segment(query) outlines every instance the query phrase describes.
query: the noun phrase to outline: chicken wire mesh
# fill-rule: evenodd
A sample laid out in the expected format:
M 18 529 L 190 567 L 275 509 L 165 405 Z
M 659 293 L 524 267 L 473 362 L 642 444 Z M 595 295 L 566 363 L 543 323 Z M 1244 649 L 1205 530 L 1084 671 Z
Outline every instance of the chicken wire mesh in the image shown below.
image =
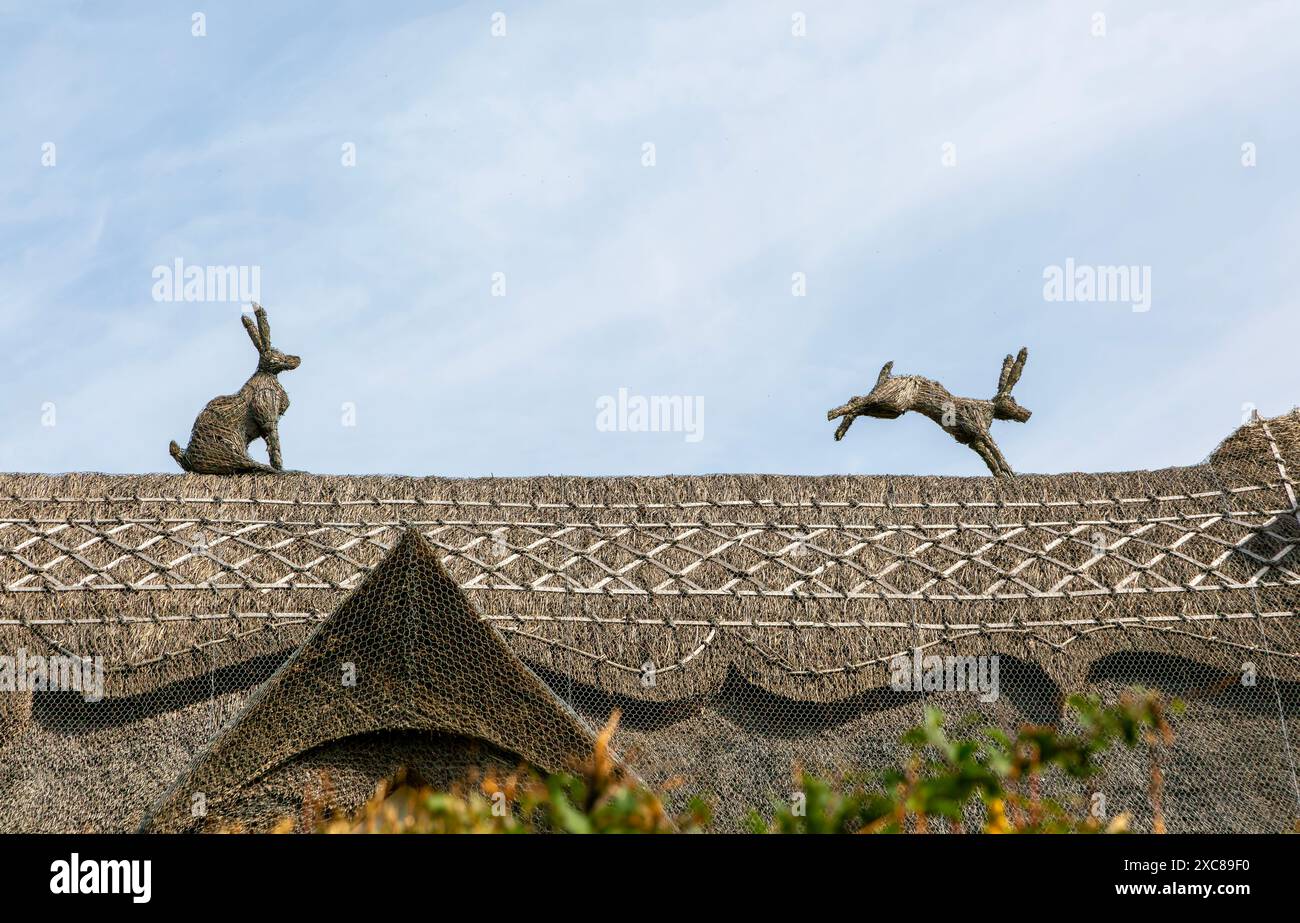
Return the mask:
M 627 767 L 675 806 L 698 794 L 713 804 L 716 830 L 740 830 L 751 808 L 767 814 L 792 797 L 796 767 L 829 777 L 895 767 L 904 753 L 898 738 L 930 708 L 1009 730 L 1024 722 L 1070 726 L 1064 697 L 1082 691 L 1110 700 L 1137 684 L 1188 702 L 1163 769 L 1165 822 L 1171 831 L 1248 832 L 1290 830 L 1300 812 L 1292 728 L 1299 705 L 1296 630 L 1300 524 L 1288 469 L 1300 455 L 1300 416 L 1248 423 L 1201 465 L 1153 472 L 970 479 L 854 477 L 565 478 L 456 480 L 364 477 L 0 476 L 0 811 L 6 831 L 265 829 L 315 797 L 350 811 L 399 770 L 440 786 L 527 764 L 547 772 L 574 764 L 614 708 L 622 714 L 614 748 Z M 1114 751 L 1089 786 L 1061 786 L 1058 797 L 1131 813 L 1137 830 L 1151 825 L 1145 752 Z

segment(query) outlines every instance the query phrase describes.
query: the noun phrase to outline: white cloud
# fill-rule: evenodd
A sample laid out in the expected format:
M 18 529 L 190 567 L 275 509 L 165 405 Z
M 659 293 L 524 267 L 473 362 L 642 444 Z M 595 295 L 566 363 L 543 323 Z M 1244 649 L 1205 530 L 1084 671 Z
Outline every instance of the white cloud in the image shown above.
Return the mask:
M 1115 165 L 1203 141 L 1201 121 L 1221 119 L 1226 171 L 1199 181 L 1225 184 L 1241 124 L 1224 117 L 1244 97 L 1256 124 L 1288 118 L 1299 10 L 1287 3 L 1178 5 L 1111 12 L 1105 39 L 1089 35 L 1091 5 L 1061 2 L 1012 11 L 995 4 L 905 6 L 808 4 L 809 37 L 791 38 L 788 8 L 740 3 L 657 7 L 653 12 L 550 3 L 512 14 L 508 38 L 492 40 L 481 12 L 463 8 L 407 21 L 329 21 L 294 33 L 236 4 L 198 46 L 158 18 L 101 22 L 33 37 L 2 77 L 54 71 L 37 96 L 0 104 L 29 140 L 56 126 L 77 144 L 47 176 L 31 165 L 0 180 L 0 202 L 15 207 L 0 265 L 4 333 L 20 343 L 13 392 L 31 398 L 56 380 L 88 407 L 111 393 L 155 393 L 147 409 L 80 415 L 78 436 L 51 448 L 34 441 L 27 406 L 6 409 L 5 467 L 166 469 L 165 441 L 182 436 L 213 386 L 233 391 L 250 369 L 233 318 L 148 300 L 148 267 L 169 259 L 262 265 L 265 302 L 286 348 L 304 354 L 303 368 L 284 377 L 295 404 L 284 424 L 287 461 L 317 470 L 444 472 L 831 470 L 856 467 L 981 474 L 980 461 L 895 423 L 872 427 L 860 446 L 834 445 L 823 415 L 890 358 L 963 391 L 991 380 L 1003 352 L 1031 342 L 1034 355 L 1023 386 L 1036 395 L 1035 420 L 1004 438 L 1016 468 L 1048 470 L 1155 463 L 1174 447 L 1138 424 L 1118 444 L 1065 445 L 1067 431 L 1114 425 L 1058 371 L 1107 361 L 1106 330 L 1146 343 L 1146 388 L 1189 395 L 1185 403 L 1148 398 L 1151 413 L 1194 413 L 1210 387 L 1194 370 L 1250 357 L 1249 319 L 1206 334 L 1203 319 L 1049 316 L 1028 273 L 1012 280 L 1007 267 L 1039 265 L 1042 246 L 1118 248 L 1114 259 L 1151 263 L 1154 249 L 1170 256 L 1156 276 L 1170 300 L 1195 294 L 1186 278 L 1210 245 L 1208 231 L 1146 213 L 1135 231 Z M 707 396 L 709 438 L 698 446 L 596 433 L 588 418 L 594 397 L 621 387 Z M 1274 214 L 1260 213 L 1241 248 L 1245 273 L 1281 260 Z M 1280 290 L 1256 292 L 1250 307 L 1267 327 L 1289 301 Z M 40 324 L 76 317 L 80 336 L 45 349 Z M 339 433 L 337 404 L 357 401 L 366 439 Z M 1186 180 L 1186 157 L 1147 180 L 1158 193 Z M 809 273 L 809 298 L 789 297 L 790 272 Z M 1277 172 L 1262 177 L 1294 204 L 1296 187 Z M 490 275 L 506 272 L 509 296 L 490 297 Z M 357 143 L 357 167 L 339 165 L 342 142 Z M 658 165 L 640 166 L 641 142 L 657 144 Z M 957 144 L 958 166 L 940 165 L 943 142 Z M 235 32 L 252 44 L 223 61 Z M 1126 387 L 1120 372 L 1086 389 Z M 1254 390 L 1286 389 L 1281 372 Z M 139 50 L 167 48 L 163 65 Z

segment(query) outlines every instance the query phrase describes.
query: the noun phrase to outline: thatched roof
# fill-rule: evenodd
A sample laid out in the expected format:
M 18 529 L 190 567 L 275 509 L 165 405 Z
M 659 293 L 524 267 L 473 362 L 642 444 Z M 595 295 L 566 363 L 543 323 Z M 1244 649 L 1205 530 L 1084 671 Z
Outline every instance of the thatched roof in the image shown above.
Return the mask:
M 789 757 L 809 760 L 809 732 L 828 760 L 888 754 L 894 730 L 919 718 L 919 704 L 888 689 L 888 663 L 900 651 L 999 653 L 1023 691 L 1000 705 L 1011 719 L 1058 714 L 1060 694 L 1104 685 L 1119 676 L 1169 686 L 1195 675 L 1220 692 L 1252 662 L 1274 697 L 1270 719 L 1256 699 L 1224 707 L 1253 717 L 1223 724 L 1226 740 L 1256 720 L 1277 740 L 1300 683 L 1297 492 L 1290 473 L 1300 470 L 1300 411 L 1242 426 L 1200 465 L 1151 471 L 1000 478 L 711 476 L 646 478 L 508 478 L 468 479 L 310 476 L 0 475 L 0 639 L 8 645 L 104 655 L 110 701 L 76 712 L 99 735 L 131 724 L 115 715 L 140 713 L 148 722 L 181 721 L 169 700 L 192 704 L 189 738 L 211 738 L 218 722 L 203 710 L 202 687 L 227 696 L 226 717 L 397 548 L 406 529 L 417 529 L 485 621 L 565 700 L 597 722 L 612 703 L 645 721 L 625 719 L 623 738 L 648 778 L 676 767 L 713 764 L 716 776 L 745 774 L 745 751 L 768 766 L 763 778 L 788 772 Z M 63 733 L 68 720 L 37 697 L 30 716 L 11 703 L 0 711 L 0 751 L 43 745 L 33 734 Z M 0 770 L 0 803 L 29 797 L 37 781 L 14 768 Z M 176 752 L 173 778 L 195 754 Z M 717 764 L 691 756 L 718 750 Z
M 52 643 L 105 653 L 112 669 L 137 674 L 152 666 L 144 686 L 209 670 L 197 652 L 231 644 L 296 645 L 392 550 L 405 527 L 417 528 L 439 552 L 450 575 L 526 655 L 637 694 L 656 695 L 640 681 L 643 663 L 654 661 L 659 678 L 697 691 L 717 687 L 731 663 L 786 691 L 823 685 L 831 697 L 849 690 L 854 675 L 915 644 L 979 632 L 1047 658 L 1063 680 L 1078 670 L 1079 650 L 1145 635 L 1239 653 L 1260 648 L 1262 638 L 1286 642 L 1300 574 L 1294 549 L 1299 531 L 1286 464 L 1300 466 L 1298 415 L 1243 426 L 1202 465 L 1143 472 L 990 478 L 714 476 L 710 477 L 449 479 L 310 476 L 0 476 L 0 624 L 22 624 Z

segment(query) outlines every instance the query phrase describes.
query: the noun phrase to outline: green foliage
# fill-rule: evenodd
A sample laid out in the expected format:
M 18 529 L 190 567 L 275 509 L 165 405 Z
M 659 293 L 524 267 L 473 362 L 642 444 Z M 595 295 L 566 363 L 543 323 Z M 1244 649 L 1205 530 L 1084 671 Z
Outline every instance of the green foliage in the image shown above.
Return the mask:
M 797 809 L 788 807 L 778 810 L 772 827 L 754 810 L 749 813 L 747 824 L 751 832 L 808 833 L 850 833 L 887 824 L 894 810 L 894 803 L 885 795 L 868 791 L 858 786 L 846 786 L 844 791 L 838 791 L 829 782 L 811 775 L 799 773 L 800 789 L 797 794 L 802 796 L 802 805 Z
M 1115 745 L 1148 747 L 1151 764 L 1150 796 L 1156 832 L 1164 832 L 1160 804 L 1159 746 L 1173 742 L 1166 711 L 1181 712 L 1181 702 L 1168 707 L 1157 694 L 1136 690 L 1124 694 L 1115 706 L 1105 707 L 1095 698 L 1076 696 L 1068 701 L 1082 731 L 1070 735 L 1050 726 L 1023 725 L 1013 737 L 994 727 L 976 737 L 951 737 L 940 712 L 928 708 L 922 724 L 906 733 L 902 742 L 912 750 L 902 767 L 885 773 L 875 787 L 847 780 L 838 788 L 803 772 L 797 775 L 798 794 L 791 804 L 777 804 L 771 825 L 752 812 L 748 826 L 755 832 L 803 833 L 928 831 L 937 820 L 960 832 L 968 816 L 982 816 L 984 832 L 1095 832 L 1104 830 L 1096 817 L 1074 817 L 1065 807 L 1040 795 L 1044 773 L 1055 772 L 1072 779 L 1087 780 L 1100 770 L 1099 758 Z M 1108 833 L 1126 830 L 1130 818 L 1121 814 L 1104 828 Z
M 618 833 L 696 832 L 706 828 L 711 818 L 706 804 L 697 798 L 690 801 L 684 814 L 670 818 L 657 794 L 629 779 L 610 753 L 609 744 L 618 720 L 617 712 L 598 737 L 592 755 L 578 772 L 554 774 L 543 778 L 532 772 L 519 772 L 504 779 L 486 778 L 476 791 L 442 792 L 426 787 L 411 787 L 399 779 L 382 787 L 355 817 L 312 820 L 307 827 L 326 833 Z M 279 828 L 287 832 L 296 826 L 290 817 Z
M 1160 755 L 1174 738 L 1166 715 L 1181 712 L 1181 702 L 1167 705 L 1157 694 L 1136 690 L 1124 694 L 1116 705 L 1104 706 L 1095 698 L 1077 696 L 1067 700 L 1080 731 L 1069 734 L 1050 726 L 1022 725 L 1013 736 L 993 727 L 976 731 L 970 722 L 950 732 L 940 711 L 927 709 L 922 723 L 902 736 L 909 752 L 900 767 L 873 778 L 846 777 L 835 783 L 798 770 L 792 802 L 775 804 L 771 822 L 751 810 L 746 826 L 754 833 L 852 833 L 925 832 L 937 828 L 962 831 L 968 818 L 981 816 L 984 833 L 1124 832 L 1130 819 L 1122 813 L 1105 826 L 1094 816 L 1079 817 L 1040 793 L 1046 773 L 1086 781 L 1100 770 L 1100 757 L 1114 746 L 1147 747 L 1151 768 L 1149 791 L 1156 831 L 1162 832 Z M 628 778 L 608 749 L 618 718 L 616 713 L 598 738 L 592 757 L 578 772 L 541 777 L 524 771 L 502 780 L 489 777 L 475 790 L 454 794 L 398 784 L 382 788 L 357 816 L 307 824 L 323 832 L 648 833 L 704 831 L 711 821 L 708 806 L 699 798 L 691 800 L 684 815 L 669 817 L 658 795 Z

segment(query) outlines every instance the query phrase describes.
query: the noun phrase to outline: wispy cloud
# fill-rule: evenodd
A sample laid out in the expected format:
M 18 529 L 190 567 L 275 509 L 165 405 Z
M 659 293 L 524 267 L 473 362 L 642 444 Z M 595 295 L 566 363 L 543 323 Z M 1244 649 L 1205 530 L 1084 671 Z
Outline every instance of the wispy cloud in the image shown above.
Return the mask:
M 1230 429 L 1243 399 L 1281 411 L 1298 391 L 1256 330 L 1294 339 L 1300 329 L 1289 288 L 1297 202 L 1292 105 L 1300 78 L 1292 47 L 1300 16 L 1293 4 L 1166 4 L 1109 12 L 1104 37 L 1093 35 L 1093 4 L 879 6 L 807 3 L 807 36 L 793 37 L 787 6 L 741 3 L 656 5 L 653 9 L 547 2 L 507 11 L 507 35 L 491 36 L 492 6 L 293 8 L 223 5 L 194 38 L 188 9 L 19 18 L 1 48 L 0 80 L 33 91 L 5 96 L 0 179 L 0 332 L 10 344 L 0 468 L 170 470 L 166 441 L 182 438 L 205 400 L 238 387 L 254 362 L 231 306 L 154 303 L 149 270 L 171 261 L 258 265 L 277 338 L 305 362 L 283 378 L 294 405 L 281 424 L 287 465 L 321 471 L 473 474 L 743 470 L 983 473 L 978 459 L 910 422 L 862 424 L 836 445 L 824 409 L 865 388 L 887 358 L 966 393 L 991 392 L 1003 353 L 1031 346 L 1020 398 L 1036 415 L 1024 428 L 999 423 L 998 439 L 1018 470 L 1069 470 L 1194 462 Z M 1041 269 L 1066 257 L 1153 267 L 1153 310 L 1137 315 L 1121 305 L 1044 303 Z M 618 390 L 706 397 L 706 439 L 596 430 L 595 399 Z M 1259 167 L 1240 166 L 1243 142 L 1260 144 Z M 44 401 L 60 404 L 56 431 L 40 425 Z M 40 166 L 42 142 L 58 144 L 58 166 Z M 791 296 L 791 273 L 806 273 L 807 297 Z M 357 427 L 339 425 L 344 402 L 357 406 Z M 356 144 L 356 166 L 342 165 L 343 144 Z M 504 273 L 506 296 L 492 296 L 493 273 Z

